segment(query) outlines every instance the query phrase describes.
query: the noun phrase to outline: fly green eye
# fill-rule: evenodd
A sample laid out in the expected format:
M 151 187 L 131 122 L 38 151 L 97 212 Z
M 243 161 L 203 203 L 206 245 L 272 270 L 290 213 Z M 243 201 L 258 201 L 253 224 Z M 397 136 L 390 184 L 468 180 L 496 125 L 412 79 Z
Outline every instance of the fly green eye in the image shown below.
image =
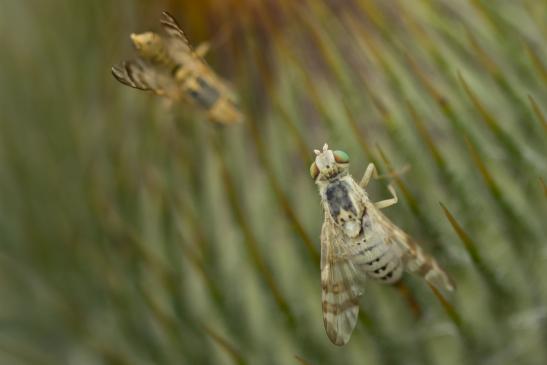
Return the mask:
M 335 160 L 338 163 L 349 163 L 349 156 L 346 152 L 339 150 L 337 150 L 333 152 L 333 153 Z
M 319 170 L 315 162 L 313 162 L 310 167 L 310 174 L 313 179 L 316 179 L 319 174 Z

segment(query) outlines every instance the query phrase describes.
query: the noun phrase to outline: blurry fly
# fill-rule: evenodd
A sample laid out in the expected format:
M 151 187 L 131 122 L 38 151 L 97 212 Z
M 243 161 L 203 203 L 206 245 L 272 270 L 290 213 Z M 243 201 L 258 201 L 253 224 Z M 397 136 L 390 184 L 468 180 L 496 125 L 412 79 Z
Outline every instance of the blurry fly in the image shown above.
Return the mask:
M 204 43 L 193 50 L 180 27 L 170 14 L 164 12 L 160 21 L 166 35 L 161 35 L 151 32 L 147 32 L 139 34 L 131 34 L 130 38 L 137 51 L 139 57 L 134 60 L 126 61 L 112 68 L 112 73 L 117 80 L 124 84 L 137 89 L 154 91 L 157 95 L 165 96 L 176 101 L 184 101 L 207 113 L 212 121 L 223 124 L 234 124 L 242 121 L 243 117 L 237 105 L 235 94 L 224 80 L 214 72 L 204 59 L 209 47 L 208 43 Z

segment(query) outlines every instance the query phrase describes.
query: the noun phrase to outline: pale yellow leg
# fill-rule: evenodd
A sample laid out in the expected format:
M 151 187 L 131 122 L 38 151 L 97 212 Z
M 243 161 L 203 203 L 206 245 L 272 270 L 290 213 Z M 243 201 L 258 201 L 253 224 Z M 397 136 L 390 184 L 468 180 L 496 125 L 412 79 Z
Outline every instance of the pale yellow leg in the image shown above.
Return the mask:
M 392 195 L 392 198 L 384 200 L 374 203 L 374 204 L 378 209 L 382 209 L 393 205 L 397 203 L 398 202 L 398 198 L 396 192 L 394 188 L 391 184 L 388 184 L 388 189 Z
M 204 58 L 205 56 L 208 52 L 210 48 L 210 43 L 208 42 L 202 42 L 195 50 L 195 54 L 199 57 Z
M 370 163 L 367 167 L 363 177 L 360 182 L 360 186 L 363 188 L 367 187 L 369 182 L 370 182 L 371 177 L 378 178 L 378 174 L 375 166 L 374 163 Z

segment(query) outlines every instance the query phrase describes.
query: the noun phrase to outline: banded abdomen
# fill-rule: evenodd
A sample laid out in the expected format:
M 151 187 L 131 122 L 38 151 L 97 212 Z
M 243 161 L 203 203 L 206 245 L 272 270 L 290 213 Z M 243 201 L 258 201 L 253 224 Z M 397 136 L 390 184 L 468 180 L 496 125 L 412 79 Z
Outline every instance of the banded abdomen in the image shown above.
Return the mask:
M 220 97 L 220 92 L 214 87 L 210 81 L 206 78 L 202 76 L 195 76 L 193 77 L 189 77 L 184 85 L 184 90 L 188 95 L 192 102 L 206 110 L 208 110 L 213 107 Z
M 389 239 L 389 232 L 386 231 L 386 227 L 377 220 L 374 207 L 367 207 L 362 220 L 362 231 L 360 235 L 352 240 L 355 248 L 359 254 L 355 261 L 358 268 L 368 276 L 383 283 L 390 284 L 397 282 L 401 277 L 403 273 L 403 265 L 401 251 L 398 246 L 390 244 Z
M 365 272 L 370 277 L 387 284 L 391 284 L 396 282 L 401 278 L 403 271 L 403 265 L 399 254 L 394 247 L 383 243 L 378 242 L 364 245 L 363 244 L 361 258 L 356 263 L 359 269 Z

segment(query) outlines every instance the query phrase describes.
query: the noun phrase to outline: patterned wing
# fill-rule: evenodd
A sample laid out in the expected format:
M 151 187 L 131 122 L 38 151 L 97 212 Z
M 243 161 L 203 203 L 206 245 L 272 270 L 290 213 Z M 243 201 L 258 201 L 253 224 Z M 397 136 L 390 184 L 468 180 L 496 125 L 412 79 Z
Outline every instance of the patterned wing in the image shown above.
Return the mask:
M 174 17 L 167 12 L 163 12 L 160 22 L 169 38 L 167 39 L 169 51 L 179 64 L 187 64 L 189 57 L 194 58 L 198 58 L 202 60 L 193 50 L 184 33 L 177 22 Z
M 362 293 L 362 286 L 365 276 L 355 268 L 353 260 L 357 257 L 346 251 L 343 233 L 336 227 L 329 215 L 325 214 L 321 235 L 321 275 L 323 320 L 326 332 L 330 340 L 336 345 L 340 346 L 344 345 L 349 341 L 357 320 L 359 309 L 359 298 Z
M 138 89 L 147 91 L 150 90 L 161 96 L 166 96 L 177 101 L 180 98 L 181 92 L 172 78 L 158 70 L 154 67 L 146 63 L 139 60 L 133 60 L 131 61 L 125 61 L 119 65 L 112 67 L 112 74 L 118 81 L 128 86 Z
M 149 82 L 149 78 L 146 74 L 146 70 L 145 66 L 141 63 L 136 61 L 125 61 L 119 65 L 117 65 L 112 67 L 112 73 L 115 78 L 120 82 L 126 85 L 137 89 L 144 90 L 151 90 L 152 88 Z
M 192 51 L 191 47 L 184 33 L 173 16 L 165 11 L 162 13 L 162 17 L 160 21 L 165 31 L 169 36 L 173 38 L 177 38 L 183 46 L 188 52 Z
M 407 234 L 383 217 L 387 221 L 389 234 L 387 241 L 398 246 L 402 251 L 402 258 L 406 271 L 420 275 L 430 284 L 439 289 L 445 289 L 449 291 L 454 291 L 454 284 L 450 278 L 433 257 L 425 253 L 419 245 L 414 241 Z

